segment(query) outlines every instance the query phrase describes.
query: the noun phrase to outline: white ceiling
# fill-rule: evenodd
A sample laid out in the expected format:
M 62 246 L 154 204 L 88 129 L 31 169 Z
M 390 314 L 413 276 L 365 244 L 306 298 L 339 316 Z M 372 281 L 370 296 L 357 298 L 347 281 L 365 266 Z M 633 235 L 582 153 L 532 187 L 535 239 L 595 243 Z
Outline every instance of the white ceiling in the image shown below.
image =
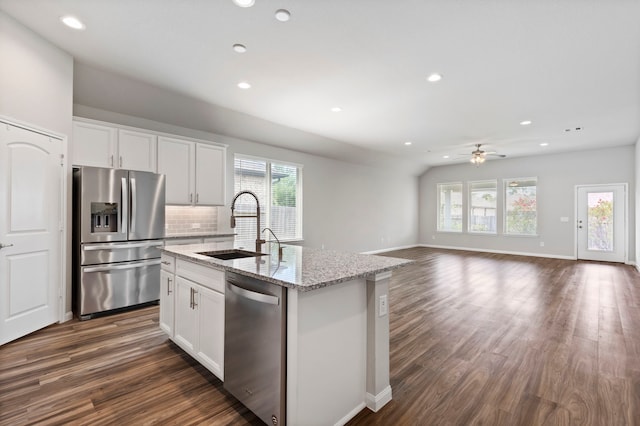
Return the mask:
M 474 143 L 486 143 L 486 148 L 511 157 L 636 143 L 640 133 L 640 1 L 634 0 L 438 0 L 257 0 L 253 8 L 239 8 L 229 0 L 0 0 L 0 9 L 73 55 L 81 65 L 133 78 L 209 104 L 383 154 L 424 167 L 466 161 Z M 81 33 L 62 26 L 58 17 L 72 13 L 88 26 Z M 282 7 L 292 12 L 290 22 L 277 22 L 273 13 Z M 434 71 L 443 74 L 443 81 L 429 84 L 425 78 Z M 234 43 L 246 44 L 248 51 L 242 55 L 231 50 Z M 235 85 L 245 79 L 253 87 L 243 91 Z M 533 120 L 531 126 L 520 126 L 521 120 Z M 342 113 L 330 112 L 333 106 L 342 107 Z M 313 153 L 313 147 L 300 148 Z

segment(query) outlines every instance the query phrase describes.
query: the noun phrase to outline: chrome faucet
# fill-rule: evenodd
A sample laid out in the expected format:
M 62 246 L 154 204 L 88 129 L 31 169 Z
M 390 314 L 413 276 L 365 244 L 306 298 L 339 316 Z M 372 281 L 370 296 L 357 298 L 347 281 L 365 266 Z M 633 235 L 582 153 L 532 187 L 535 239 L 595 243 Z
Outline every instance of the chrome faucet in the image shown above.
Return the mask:
M 267 227 L 262 230 L 263 233 L 268 230 L 275 239 L 278 245 L 278 260 L 281 261 L 282 259 L 283 254 L 283 250 L 280 242 L 278 238 L 272 230 L 268 227 Z
M 231 213 L 230 224 L 231 228 L 236 228 L 236 218 L 256 218 L 256 227 L 257 231 L 256 244 L 256 252 L 261 252 L 261 245 L 265 243 L 265 240 L 261 239 L 260 222 L 260 209 L 258 197 L 251 191 L 245 190 L 237 193 L 234 198 L 231 205 Z M 243 194 L 248 194 L 254 197 L 256 201 L 257 206 L 255 215 L 235 215 L 234 213 L 236 200 Z

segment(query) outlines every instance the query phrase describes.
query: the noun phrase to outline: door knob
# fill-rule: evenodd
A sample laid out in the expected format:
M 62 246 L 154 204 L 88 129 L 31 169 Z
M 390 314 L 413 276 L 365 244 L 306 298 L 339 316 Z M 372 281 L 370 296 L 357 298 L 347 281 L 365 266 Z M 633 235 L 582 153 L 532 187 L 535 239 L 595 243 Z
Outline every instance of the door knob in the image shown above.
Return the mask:
M 11 247 L 14 245 L 12 244 L 4 244 L 0 243 L 0 249 L 7 248 L 7 247 Z

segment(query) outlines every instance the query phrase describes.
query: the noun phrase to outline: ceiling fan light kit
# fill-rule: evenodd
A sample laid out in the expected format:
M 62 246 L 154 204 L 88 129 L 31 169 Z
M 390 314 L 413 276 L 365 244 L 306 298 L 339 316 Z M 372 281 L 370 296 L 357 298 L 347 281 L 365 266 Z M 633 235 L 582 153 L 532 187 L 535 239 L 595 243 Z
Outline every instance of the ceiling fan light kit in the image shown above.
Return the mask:
M 475 165 L 478 166 L 486 161 L 487 154 L 501 158 L 505 158 L 507 156 L 502 154 L 498 154 L 494 152 L 487 152 L 481 149 L 481 144 L 476 144 L 476 148 L 471 154 L 470 162 Z

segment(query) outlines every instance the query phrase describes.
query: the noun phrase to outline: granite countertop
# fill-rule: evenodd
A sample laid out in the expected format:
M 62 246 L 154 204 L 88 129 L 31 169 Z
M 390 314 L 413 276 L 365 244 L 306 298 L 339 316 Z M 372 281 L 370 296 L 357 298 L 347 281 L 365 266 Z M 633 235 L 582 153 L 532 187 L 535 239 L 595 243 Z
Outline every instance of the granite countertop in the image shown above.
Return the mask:
M 237 273 L 301 291 L 307 291 L 363 277 L 368 277 L 383 272 L 390 271 L 413 262 L 412 260 L 311 248 L 291 245 L 283 245 L 283 259 L 278 259 L 277 244 L 268 242 L 263 245 L 263 256 L 229 260 L 221 260 L 199 254 L 201 252 L 235 249 L 255 251 L 255 243 L 251 241 L 227 242 L 170 246 L 163 248 L 163 253 L 200 264 Z
M 234 237 L 237 233 L 230 232 L 206 232 L 198 233 L 182 234 L 178 234 L 168 235 L 164 237 L 165 240 L 178 239 L 198 238 L 217 237 Z

